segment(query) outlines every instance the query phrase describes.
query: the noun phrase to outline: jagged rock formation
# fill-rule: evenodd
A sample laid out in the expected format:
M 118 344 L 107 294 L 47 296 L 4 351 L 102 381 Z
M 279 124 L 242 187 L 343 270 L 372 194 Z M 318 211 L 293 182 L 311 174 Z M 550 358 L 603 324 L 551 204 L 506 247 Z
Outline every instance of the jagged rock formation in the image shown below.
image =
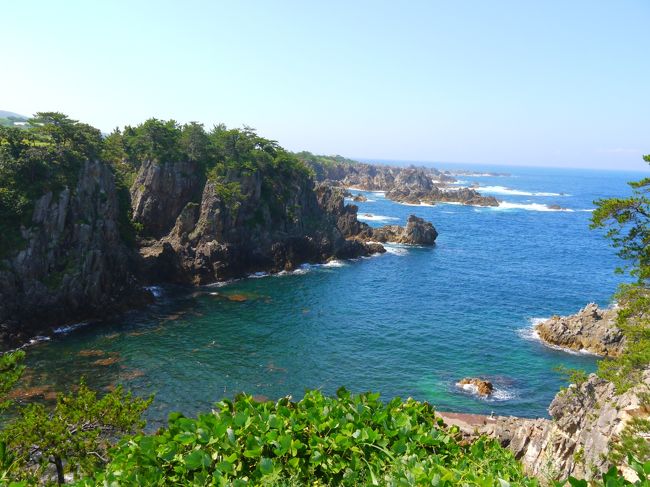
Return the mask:
M 625 343 L 623 334 L 616 324 L 617 311 L 613 309 L 606 309 L 602 310 L 594 303 L 590 303 L 576 314 L 565 317 L 555 316 L 535 326 L 536 330 L 542 340 L 552 345 L 574 350 L 583 350 L 603 356 L 616 356 L 621 354 Z
M 193 185 L 187 182 L 196 180 L 184 167 L 159 169 L 154 165 L 142 165 L 136 181 L 135 193 L 140 192 L 147 197 L 134 198 L 134 211 L 141 207 L 151 208 L 147 218 L 158 223 L 151 229 L 166 231 L 171 220 L 175 221 L 168 233 L 161 238 L 150 242 L 140 250 L 145 260 L 145 274 L 150 279 L 201 284 L 244 275 L 251 272 L 290 270 L 305 262 L 321 262 L 333 257 L 347 258 L 364 255 L 381 250 L 374 246 L 369 246 L 358 240 L 348 240 L 344 237 L 361 230 L 356 213 L 345 207 L 342 195 L 326 188 L 313 189 L 313 182 L 307 173 L 294 171 L 281 181 L 263 169 L 251 172 L 232 172 L 226 181 L 207 181 L 198 201 L 193 200 Z M 165 191 L 169 188 L 187 188 L 187 191 Z M 237 187 L 236 195 L 227 190 L 231 187 Z M 138 206 L 145 199 L 152 204 Z M 159 211 L 164 213 L 164 218 L 158 218 Z M 164 177 L 164 185 L 158 181 Z
M 35 201 L 31 223 L 22 229 L 23 248 L 0 263 L 0 341 L 10 345 L 20 343 L 46 328 L 105 314 L 109 311 L 144 298 L 134 285 L 135 279 L 130 271 L 132 255 L 121 237 L 118 222 L 118 203 L 113 174 L 106 164 L 96 161 L 88 161 L 83 165 L 75 187 L 64 189 L 57 194 L 49 192 Z
M 546 481 L 566 478 L 569 474 L 578 478 L 592 479 L 594 475 L 607 470 L 611 466 L 610 453 L 628 424 L 634 419 L 650 419 L 650 406 L 647 402 L 647 396 L 650 391 L 650 369 L 646 369 L 639 384 L 623 394 L 617 394 L 613 384 L 592 374 L 581 385 L 573 385 L 558 394 L 549 406 L 549 412 L 553 419 L 526 419 L 511 417 L 499 417 L 475 428 L 474 434 L 486 434 L 498 438 L 504 446 L 508 447 L 522 463 L 528 473 Z
M 160 238 L 167 234 L 174 226 L 178 216 L 188 203 L 200 201 L 201 193 L 205 181 L 197 164 L 182 160 L 172 163 L 160 163 L 150 160 L 145 160 L 142 165 L 131 188 L 131 204 L 133 212 L 133 220 L 141 224 L 143 228 L 142 235 Z
M 381 227 L 371 229 L 369 238 L 375 241 L 382 242 L 389 242 L 416 245 L 433 245 L 438 235 L 436 230 L 431 223 L 424 220 L 414 215 L 409 215 L 406 227 L 402 227 L 397 225 L 388 225 Z
M 330 185 L 348 187 L 370 191 L 386 191 L 386 197 L 396 202 L 412 204 L 434 204 L 438 202 L 450 202 L 478 206 L 498 206 L 498 201 L 492 196 L 483 196 L 474 189 L 448 186 L 456 179 L 446 173 L 433 168 L 419 167 L 399 167 L 365 164 L 341 164 L 323 165 L 307 160 L 316 174 L 317 180 Z

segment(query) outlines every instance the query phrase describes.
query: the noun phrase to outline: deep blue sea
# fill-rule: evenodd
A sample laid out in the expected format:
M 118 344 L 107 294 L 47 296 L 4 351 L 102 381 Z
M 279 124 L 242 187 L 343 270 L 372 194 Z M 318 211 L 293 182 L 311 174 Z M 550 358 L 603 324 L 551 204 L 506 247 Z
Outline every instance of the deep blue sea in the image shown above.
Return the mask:
M 506 203 L 498 208 L 478 208 L 447 204 L 432 206 L 409 206 L 390 202 L 380 193 L 365 193 L 369 201 L 358 204 L 360 218 L 373 225 L 404 222 L 411 212 L 432 222 L 440 234 L 434 248 L 412 248 L 392 245 L 384 256 L 304 267 L 291 274 L 252 277 L 224 285 L 191 289 L 159 287 L 155 304 L 143 311 L 133 312 L 111 322 L 81 327 L 28 349 L 31 385 L 45 383 L 66 391 L 84 375 L 92 386 L 105 389 L 121 382 L 138 394 L 156 393 L 148 418 L 155 426 L 173 409 L 189 414 L 209 409 L 215 400 L 243 391 L 272 399 L 289 394 L 298 399 L 306 389 L 319 388 L 330 394 L 342 385 L 355 392 L 380 391 L 385 398 L 410 396 L 433 403 L 440 410 L 546 417 L 548 404 L 564 382 L 555 368 L 560 365 L 594 370 L 595 357 L 550 349 L 534 339 L 530 328 L 535 319 L 575 312 L 592 300 L 606 307 L 622 278 L 612 271 L 620 263 L 601 232 L 588 229 L 595 199 L 629 193 L 626 181 L 639 179 L 643 174 L 580 170 L 487 167 L 483 169 L 510 172 L 508 177 L 460 177 L 465 184 L 478 183 L 483 194 L 492 194 Z M 460 390 L 453 384 L 464 376 L 487 376 L 496 386 L 495 397 L 485 401 Z M 560 205 L 564 211 L 550 211 L 546 205 Z

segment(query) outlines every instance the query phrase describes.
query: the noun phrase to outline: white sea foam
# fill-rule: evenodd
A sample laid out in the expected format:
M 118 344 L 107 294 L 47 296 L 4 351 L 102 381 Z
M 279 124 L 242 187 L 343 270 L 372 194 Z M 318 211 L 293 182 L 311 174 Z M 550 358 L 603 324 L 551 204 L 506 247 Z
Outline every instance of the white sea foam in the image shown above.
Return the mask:
M 534 196 L 570 196 L 569 194 L 565 194 L 549 192 L 532 192 L 510 188 L 502 186 L 481 186 L 476 189 L 482 193 L 490 194 L 509 195 Z
M 302 264 L 299 268 L 289 271 L 282 271 L 272 275 L 278 277 L 288 276 L 293 275 L 302 275 L 307 274 L 310 270 L 318 265 L 314 265 L 306 263 L 307 264 Z
M 373 194 L 381 197 L 381 196 L 385 195 L 386 191 L 382 191 L 378 190 L 370 191 L 355 187 L 346 187 L 345 189 L 349 190 L 350 191 L 358 191 L 364 193 L 371 193 Z
M 28 345 L 33 345 L 42 342 L 51 340 L 51 338 L 47 336 L 37 336 L 29 340 Z
M 55 329 L 52 331 L 56 334 L 67 334 L 77 329 L 87 325 L 90 324 L 87 322 L 81 322 L 73 324 L 64 326 Z
M 239 280 L 240 279 L 232 279 L 224 281 L 219 281 L 212 283 L 204 285 L 204 287 L 209 288 L 219 288 L 224 287 L 235 282 Z
M 398 203 L 406 206 L 425 207 L 433 207 L 436 205 L 428 203 L 421 202 L 417 204 L 411 203 Z
M 400 218 L 387 216 L 368 213 L 360 213 L 357 217 L 358 220 L 367 221 L 387 222 L 392 221 L 396 221 Z
M 544 204 L 534 203 L 516 203 L 504 201 L 500 201 L 498 207 L 489 207 L 490 209 L 497 210 L 502 210 L 519 209 L 529 211 L 552 212 L 574 212 L 575 210 L 566 208 L 562 208 L 558 209 L 554 208 L 551 208 Z
M 321 267 L 332 268 L 344 267 L 346 264 L 345 262 L 340 260 L 334 259 L 331 260 L 325 263 L 321 264 Z
M 382 244 L 386 250 L 386 252 L 394 255 L 403 256 L 408 254 L 409 248 L 409 247 L 403 245 L 397 244 L 391 244 L 386 243 Z
M 504 401 L 512 399 L 516 397 L 516 394 L 512 391 L 502 388 L 495 387 L 491 397 L 486 398 L 487 401 L 493 400 L 498 401 Z
M 153 294 L 152 295 L 156 298 L 158 298 L 162 296 L 163 292 L 162 288 L 159 286 L 149 286 L 144 288 Z
M 478 387 L 473 384 L 464 384 L 456 383 L 455 385 L 462 390 L 471 394 L 484 401 L 489 402 L 504 401 L 512 399 L 516 397 L 515 393 L 505 388 L 501 387 L 495 385 L 492 394 L 488 395 L 480 395 L 478 392 Z
M 247 277 L 257 279 L 267 277 L 269 276 L 269 273 L 265 272 L 256 272 L 249 275 Z

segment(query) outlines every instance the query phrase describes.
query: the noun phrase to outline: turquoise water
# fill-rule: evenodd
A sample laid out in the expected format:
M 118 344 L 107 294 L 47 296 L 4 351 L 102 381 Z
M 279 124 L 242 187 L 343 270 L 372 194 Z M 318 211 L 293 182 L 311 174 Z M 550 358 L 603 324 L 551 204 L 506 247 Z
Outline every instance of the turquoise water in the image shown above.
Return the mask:
M 154 306 L 110 322 L 78 328 L 28 349 L 28 365 L 33 371 L 30 384 L 48 383 L 64 391 L 84 376 L 93 387 L 106 388 L 121 382 L 138 394 L 156 394 L 148 419 L 156 426 L 173 409 L 190 414 L 210 408 L 214 401 L 241 391 L 273 399 L 290 394 L 297 398 L 308 388 L 320 388 L 330 394 L 343 385 L 356 392 L 371 390 L 381 392 L 384 397 L 409 396 L 429 401 L 442 410 L 534 416 L 547 416 L 546 407 L 564 381 L 553 368 L 560 365 L 594 370 L 596 360 L 591 356 L 554 350 L 540 344 L 529 333 L 534 319 L 575 312 L 591 300 L 606 306 L 621 277 L 611 272 L 619 263 L 601 233 L 587 229 L 594 199 L 627 193 L 626 181 L 640 178 L 640 174 L 567 170 L 507 168 L 512 177 L 463 177 L 468 183 L 477 182 L 489 193 L 508 202 L 506 209 L 477 208 L 443 204 L 432 207 L 397 205 L 377 193 L 366 193 L 370 201 L 359 204 L 359 215 L 373 225 L 404 222 L 411 212 L 433 222 L 440 234 L 435 248 L 390 247 L 386 255 L 320 266 L 307 266 L 290 275 L 258 276 L 224 285 L 192 289 L 161 286 Z M 458 390 L 453 384 L 462 377 L 478 375 L 490 378 L 496 384 L 497 396 L 486 401 Z M 556 204 L 573 211 L 544 211 L 544 204 Z

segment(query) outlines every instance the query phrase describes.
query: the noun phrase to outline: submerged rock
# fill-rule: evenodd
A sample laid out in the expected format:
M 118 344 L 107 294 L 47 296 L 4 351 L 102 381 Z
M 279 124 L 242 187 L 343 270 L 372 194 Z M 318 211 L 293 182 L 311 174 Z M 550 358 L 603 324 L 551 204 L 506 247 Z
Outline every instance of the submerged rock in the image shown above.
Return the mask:
M 616 324 L 617 313 L 616 309 L 601 309 L 594 303 L 590 303 L 577 313 L 566 317 L 554 316 L 548 320 L 538 324 L 535 328 L 541 340 L 552 345 L 578 351 L 582 350 L 603 356 L 617 356 L 621 354 L 625 343 L 623 334 Z
M 365 202 L 367 201 L 367 197 L 362 194 L 356 194 L 358 195 L 354 196 L 353 201 L 358 202 Z
M 464 378 L 455 384 L 459 387 L 465 390 L 468 390 L 479 395 L 488 396 L 492 394 L 494 390 L 493 384 L 486 380 L 478 378 Z

